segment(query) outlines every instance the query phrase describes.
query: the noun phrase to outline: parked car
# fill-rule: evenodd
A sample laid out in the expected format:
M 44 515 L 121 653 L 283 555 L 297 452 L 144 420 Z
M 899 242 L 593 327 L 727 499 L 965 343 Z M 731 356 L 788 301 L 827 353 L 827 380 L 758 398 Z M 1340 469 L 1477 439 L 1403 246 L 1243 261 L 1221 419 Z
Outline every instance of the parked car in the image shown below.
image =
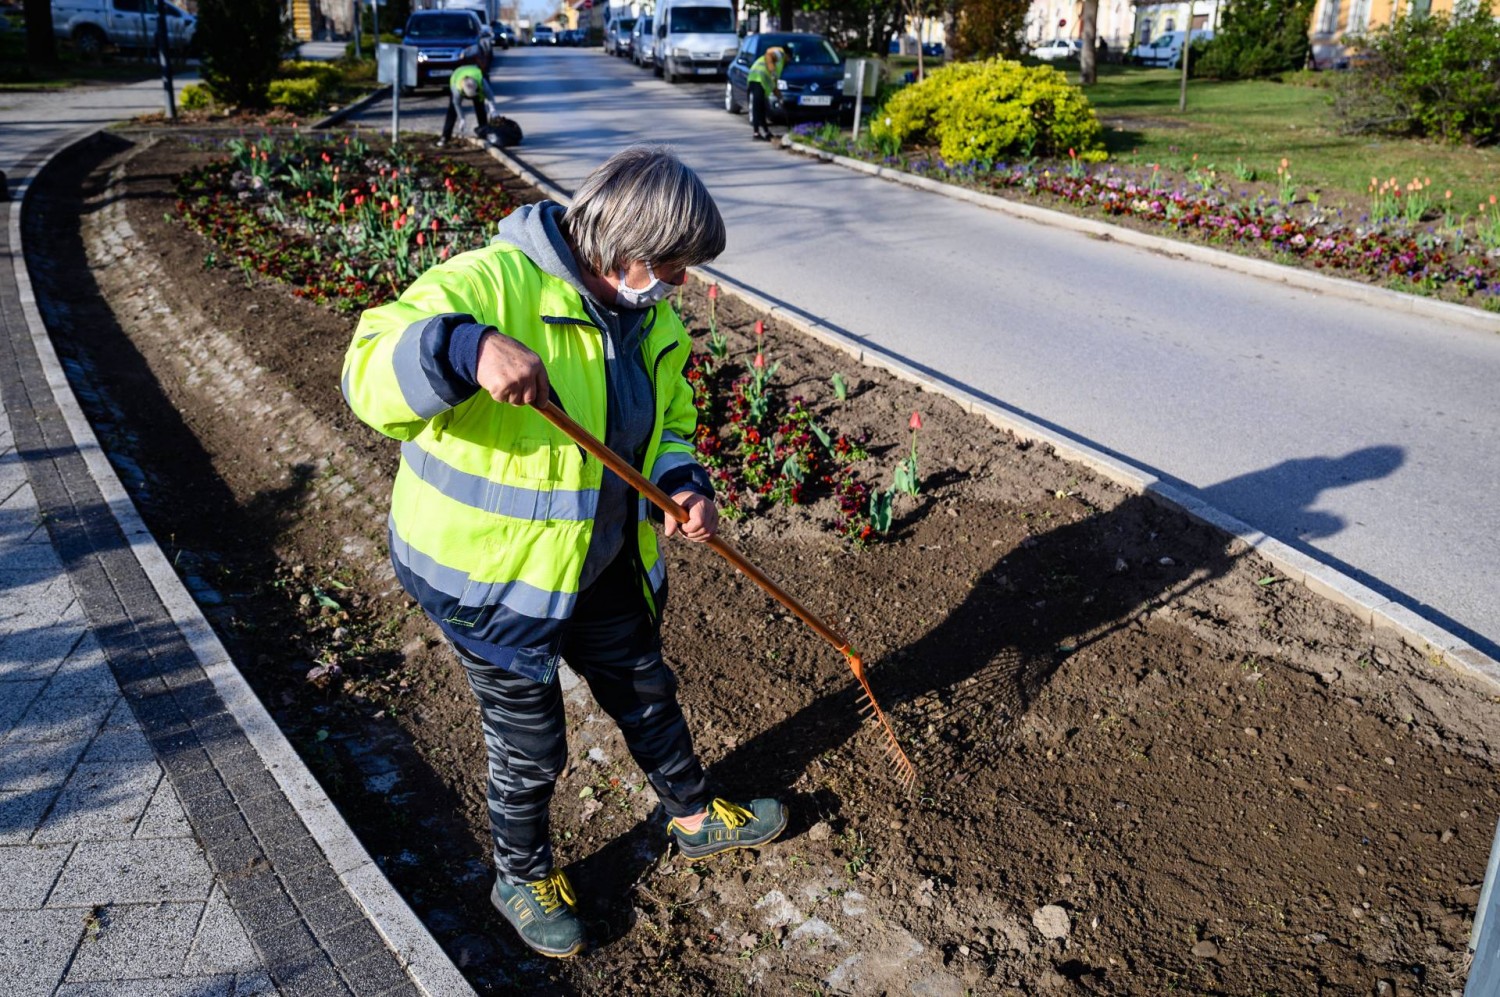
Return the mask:
M 1047 62 L 1071 59 L 1079 59 L 1082 48 L 1082 43 L 1080 39 L 1055 38 L 1050 40 L 1040 43 L 1033 48 L 1031 54 L 1036 58 Z
M 1161 34 L 1147 43 L 1137 47 L 1131 52 L 1130 61 L 1143 65 L 1177 68 L 1180 64 L 1180 60 L 1184 33 L 1180 31 L 1171 31 Z M 1194 29 L 1191 36 L 1194 42 L 1212 39 L 1213 31 L 1206 29 Z
M 735 29 L 733 0 L 662 0 L 655 14 L 653 50 L 653 66 L 655 73 L 673 84 L 683 77 L 723 76 L 736 53 L 739 42 Z
M 493 38 L 487 26 L 473 12 L 456 10 L 419 10 L 411 14 L 402 33 L 403 44 L 417 49 L 417 86 L 444 85 L 455 69 L 465 65 L 475 65 L 488 74 L 493 58 Z
M 531 43 L 534 46 L 545 45 L 554 45 L 558 44 L 555 30 L 549 26 L 543 25 L 539 25 L 532 28 L 532 36 Z
M 72 41 L 79 54 L 86 58 L 97 58 L 109 45 L 124 49 L 141 49 L 154 47 L 157 16 L 156 0 L 54 0 L 51 4 L 54 34 L 59 38 Z M 197 18 L 171 3 L 165 3 L 169 44 L 173 50 L 188 50 L 194 43 L 197 25 Z
M 605 27 L 603 42 L 603 48 L 606 54 L 617 56 L 628 55 L 631 47 L 631 32 L 636 21 L 635 17 L 619 16 L 611 19 Z
M 749 105 L 748 78 L 752 64 L 770 47 L 779 46 L 787 52 L 788 60 L 777 83 L 777 90 L 768 96 L 768 112 L 771 118 L 791 125 L 802 121 L 834 118 L 853 107 L 855 97 L 843 95 L 844 71 L 842 58 L 821 35 L 809 33 L 763 33 L 746 36 L 728 69 L 725 87 L 724 108 L 731 113 L 740 113 Z
M 490 26 L 496 44 L 503 49 L 508 49 L 517 43 L 517 33 L 513 27 L 501 21 L 493 21 Z
M 649 14 L 638 17 L 630 33 L 630 46 L 627 54 L 633 63 L 644 68 L 651 65 L 651 54 L 653 35 L 653 19 Z

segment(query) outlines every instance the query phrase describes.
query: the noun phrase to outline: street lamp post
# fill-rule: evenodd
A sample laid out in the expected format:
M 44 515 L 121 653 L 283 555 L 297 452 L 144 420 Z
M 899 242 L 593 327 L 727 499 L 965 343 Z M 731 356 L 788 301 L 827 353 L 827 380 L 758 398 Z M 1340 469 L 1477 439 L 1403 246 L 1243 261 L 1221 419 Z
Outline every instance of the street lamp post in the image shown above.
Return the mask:
M 176 121 L 175 96 L 169 46 L 168 25 L 165 4 L 159 2 L 156 6 L 156 33 L 155 38 L 158 61 L 160 66 L 165 94 L 165 109 L 168 120 Z

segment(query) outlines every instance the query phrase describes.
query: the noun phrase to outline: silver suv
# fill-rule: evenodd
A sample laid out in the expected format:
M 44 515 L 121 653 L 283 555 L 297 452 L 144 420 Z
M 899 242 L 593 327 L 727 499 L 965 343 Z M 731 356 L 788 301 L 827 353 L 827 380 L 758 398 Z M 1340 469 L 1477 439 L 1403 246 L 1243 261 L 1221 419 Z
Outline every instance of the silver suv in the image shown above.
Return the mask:
M 124 49 L 142 49 L 154 46 L 157 20 L 157 0 L 51 0 L 54 32 L 57 37 L 72 41 L 79 53 L 86 58 L 96 58 L 110 45 Z M 193 45 L 197 18 L 171 3 L 162 1 L 166 12 L 169 48 L 184 52 Z

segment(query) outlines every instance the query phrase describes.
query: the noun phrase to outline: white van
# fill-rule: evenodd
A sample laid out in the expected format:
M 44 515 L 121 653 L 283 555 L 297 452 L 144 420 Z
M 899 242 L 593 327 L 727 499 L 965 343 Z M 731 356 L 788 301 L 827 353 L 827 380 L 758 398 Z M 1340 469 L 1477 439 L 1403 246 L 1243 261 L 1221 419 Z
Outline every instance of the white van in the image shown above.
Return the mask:
M 1182 31 L 1169 31 L 1132 50 L 1130 61 L 1143 65 L 1177 68 L 1180 64 L 1183 35 Z M 1214 35 L 1213 30 L 1195 29 L 1192 33 L 1192 40 L 1196 42 L 1212 39 Z
M 662 0 L 655 14 L 652 59 L 656 75 L 674 83 L 681 77 L 723 77 L 738 48 L 739 40 L 735 31 L 734 10 L 731 0 Z

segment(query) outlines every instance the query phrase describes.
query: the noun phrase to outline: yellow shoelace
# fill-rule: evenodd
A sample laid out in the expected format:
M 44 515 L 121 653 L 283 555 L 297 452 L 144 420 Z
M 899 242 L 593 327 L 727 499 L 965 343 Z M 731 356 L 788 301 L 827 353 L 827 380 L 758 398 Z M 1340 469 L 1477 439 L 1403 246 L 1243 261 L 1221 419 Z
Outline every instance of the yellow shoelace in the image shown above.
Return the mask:
M 542 906 L 544 914 L 551 914 L 565 904 L 570 908 L 576 905 L 576 899 L 571 889 L 571 885 L 564 873 L 560 870 L 555 870 L 542 880 L 527 884 L 538 903 Z
M 753 818 L 754 814 L 746 808 L 715 797 L 710 804 L 711 815 L 720 819 L 727 828 L 737 828 Z

